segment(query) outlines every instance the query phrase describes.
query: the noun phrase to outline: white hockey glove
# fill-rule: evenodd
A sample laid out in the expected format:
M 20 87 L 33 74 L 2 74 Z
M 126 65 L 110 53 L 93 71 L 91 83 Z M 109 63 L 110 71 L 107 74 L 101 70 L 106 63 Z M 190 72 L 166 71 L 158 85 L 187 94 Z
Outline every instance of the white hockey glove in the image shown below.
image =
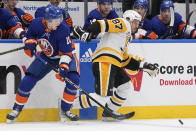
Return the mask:
M 140 69 L 144 71 L 145 72 L 146 72 L 152 77 L 156 77 L 157 76 L 159 71 L 158 66 L 158 64 L 153 64 L 145 62 L 141 62 L 140 65 Z
M 92 37 L 92 34 L 88 32 L 85 32 L 81 27 L 77 26 L 75 26 L 73 30 L 73 36 L 77 39 L 81 40 L 87 43 L 91 41 Z

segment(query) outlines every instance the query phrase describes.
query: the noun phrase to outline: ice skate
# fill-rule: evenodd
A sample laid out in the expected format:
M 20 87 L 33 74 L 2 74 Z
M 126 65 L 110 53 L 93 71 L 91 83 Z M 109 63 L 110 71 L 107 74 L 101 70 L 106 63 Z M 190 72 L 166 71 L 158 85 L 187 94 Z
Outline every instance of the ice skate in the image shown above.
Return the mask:
M 109 122 L 117 122 L 122 121 L 111 117 L 111 115 L 104 110 L 102 116 L 102 121 Z M 120 115 L 120 113 L 112 111 L 112 113 L 119 115 Z M 109 110 L 110 110 L 110 109 L 109 108 Z
M 78 121 L 79 119 L 79 117 L 71 112 L 72 111 L 68 111 L 64 112 L 62 111 L 60 115 L 61 122 L 72 121 Z
M 19 112 L 16 110 L 12 110 L 12 113 L 11 111 L 8 115 L 7 113 L 6 119 L 7 117 L 7 123 L 12 123 L 16 121 L 20 113 L 21 112 Z

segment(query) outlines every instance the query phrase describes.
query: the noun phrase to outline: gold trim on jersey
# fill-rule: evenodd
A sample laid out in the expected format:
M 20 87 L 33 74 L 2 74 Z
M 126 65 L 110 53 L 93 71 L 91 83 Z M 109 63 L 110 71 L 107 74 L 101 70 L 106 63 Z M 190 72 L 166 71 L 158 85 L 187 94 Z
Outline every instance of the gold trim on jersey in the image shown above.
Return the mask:
M 111 68 L 111 64 L 107 63 L 99 63 L 100 70 L 99 68 L 100 72 L 100 78 L 101 90 L 100 94 L 101 92 L 101 96 L 106 96 L 107 94 L 109 84 L 110 72 Z
M 105 21 L 103 20 L 98 20 L 99 23 L 101 28 L 101 32 L 105 32 L 106 28 Z
M 127 53 L 128 52 L 123 52 L 124 54 L 123 56 L 121 53 L 114 49 L 109 47 L 105 47 L 94 53 L 93 52 L 92 59 L 93 63 L 96 62 L 103 62 L 110 63 L 119 67 L 123 67 L 127 65 L 130 61 L 132 57 L 132 56 Z

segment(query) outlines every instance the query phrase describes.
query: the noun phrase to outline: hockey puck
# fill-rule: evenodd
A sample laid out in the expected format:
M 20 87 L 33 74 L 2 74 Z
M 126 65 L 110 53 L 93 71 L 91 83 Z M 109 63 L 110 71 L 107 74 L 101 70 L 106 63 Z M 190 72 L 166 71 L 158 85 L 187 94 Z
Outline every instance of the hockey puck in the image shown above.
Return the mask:
M 180 120 L 178 120 L 181 125 L 183 125 L 184 124 L 182 120 L 178 119 Z

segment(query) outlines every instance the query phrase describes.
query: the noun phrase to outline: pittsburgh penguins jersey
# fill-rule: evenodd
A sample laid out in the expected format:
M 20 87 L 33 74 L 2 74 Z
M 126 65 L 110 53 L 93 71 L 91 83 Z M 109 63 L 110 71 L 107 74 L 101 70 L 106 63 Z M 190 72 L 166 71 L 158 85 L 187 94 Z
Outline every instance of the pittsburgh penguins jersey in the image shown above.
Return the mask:
M 101 27 L 101 32 L 105 32 L 99 43 L 98 42 L 97 47 L 95 51 L 92 56 L 93 63 L 94 62 L 106 62 L 110 63 L 119 67 L 122 67 L 128 64 L 130 60 L 130 58 L 128 55 L 127 51 L 127 47 L 129 42 L 132 38 L 131 33 L 131 26 L 129 22 L 123 18 L 115 18 L 117 19 L 107 20 L 100 20 L 96 21 L 99 22 Z
M 98 10 L 98 8 L 97 8 L 93 10 L 88 14 L 88 15 L 85 21 L 85 23 L 83 27 L 84 30 L 86 30 L 89 26 L 90 25 L 97 20 L 110 19 L 118 18 L 119 17 L 115 11 L 113 10 L 111 10 L 109 14 L 108 14 L 106 18 L 104 18 Z
M 65 55 L 69 55 L 67 56 L 72 57 L 72 52 L 74 49 L 74 45 L 70 37 L 70 30 L 67 24 L 63 20 L 59 27 L 58 25 L 58 27 L 57 30 L 49 30 L 46 25 L 45 19 L 41 17 L 39 18 L 37 18 L 30 23 L 32 24 L 30 24 L 26 35 L 27 39 L 33 39 L 37 40 L 40 47 L 43 53 L 50 58 L 60 58 L 60 56 Z
M 63 10 L 61 7 L 61 9 L 63 16 L 64 19 L 72 31 L 73 27 L 73 24 L 72 19 L 67 11 L 67 14 L 64 8 Z M 37 8 L 36 12 L 35 13 L 35 18 L 42 17 L 44 17 L 45 11 L 45 10 L 47 6 L 45 6 Z
M 186 24 L 183 22 L 182 17 L 181 15 L 175 12 L 174 15 L 174 24 L 171 31 L 166 34 L 164 33 L 167 32 L 168 28 L 168 25 L 163 24 L 161 15 L 158 15 L 154 17 L 151 21 L 152 26 L 151 27 L 152 31 L 154 32 L 160 37 L 166 38 L 170 36 L 175 36 L 177 34 L 181 34 Z M 191 30 L 190 32 L 189 36 L 191 34 Z
M 0 9 L 0 39 L 8 38 L 7 37 L 6 35 L 5 37 L 5 33 L 7 30 L 10 35 L 14 35 L 15 32 L 17 34 L 15 35 L 19 35 L 16 37 L 20 37 L 19 36 L 21 32 L 22 31 L 23 31 L 21 27 L 18 25 L 14 19 L 14 17 L 7 9 L 1 8 Z

